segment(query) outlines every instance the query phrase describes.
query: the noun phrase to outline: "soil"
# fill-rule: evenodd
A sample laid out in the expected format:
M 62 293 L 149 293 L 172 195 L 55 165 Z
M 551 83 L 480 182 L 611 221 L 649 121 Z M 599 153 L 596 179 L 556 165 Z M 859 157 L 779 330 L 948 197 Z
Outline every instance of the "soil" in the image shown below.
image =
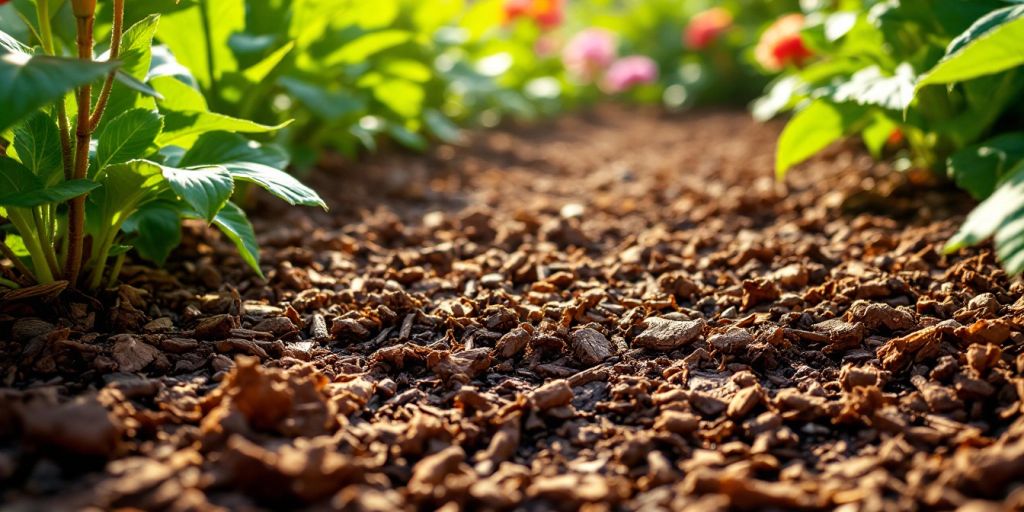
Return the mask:
M 969 199 L 941 186 L 911 184 L 915 176 L 895 173 L 852 146 L 834 147 L 778 184 L 771 175 L 777 124 L 758 124 L 739 112 L 701 112 L 677 115 L 606 108 L 531 127 L 512 127 L 472 136 L 464 146 L 439 148 L 428 156 L 387 154 L 356 164 L 326 159 L 310 180 L 330 200 L 331 212 L 284 208 L 260 198 L 254 214 L 264 253 L 265 282 L 248 273 L 227 242 L 194 225 L 166 271 L 127 265 L 124 285 L 95 299 L 51 289 L 5 297 L 0 310 L 0 508 L 16 510 L 121 509 L 566 510 L 854 510 L 993 509 L 1024 507 L 1024 354 L 1024 287 L 1001 271 L 988 247 L 945 256 L 941 248 L 970 207 Z

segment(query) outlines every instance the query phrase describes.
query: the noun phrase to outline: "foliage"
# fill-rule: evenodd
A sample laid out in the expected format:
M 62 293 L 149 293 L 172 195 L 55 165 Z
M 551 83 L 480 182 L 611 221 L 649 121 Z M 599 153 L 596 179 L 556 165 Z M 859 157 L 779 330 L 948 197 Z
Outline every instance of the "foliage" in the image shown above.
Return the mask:
M 125 30 L 124 0 L 104 4 L 113 20 L 110 26 L 95 27 L 95 1 L 73 0 L 51 14 L 47 0 L 16 2 L 13 7 L 20 13 L 36 46 L 31 48 L 9 33 L 0 32 L 0 134 L 0 218 L 5 219 L 0 247 L 14 268 L 4 268 L 0 285 L 9 288 L 64 280 L 94 289 L 115 281 L 126 252 L 135 247 L 143 257 L 162 264 L 179 240 L 181 219 L 196 218 L 220 228 L 236 245 L 247 263 L 259 274 L 258 255 L 254 232 L 244 213 L 229 201 L 237 182 L 253 182 L 293 205 L 325 206 L 317 194 L 283 171 L 289 159 L 280 149 L 250 141 L 237 133 L 271 133 L 285 124 L 267 125 L 211 112 L 203 95 L 177 78 L 151 68 L 153 40 L 163 19 L 157 14 L 129 17 L 134 23 Z M 230 72 L 208 61 L 205 73 L 192 74 L 208 86 Z M 98 61 L 93 59 L 94 34 L 109 33 L 110 47 Z M 69 17 L 76 34 L 54 31 Z
M 755 115 L 764 119 L 786 110 L 796 110 L 779 139 L 776 171 L 781 178 L 792 167 L 844 136 L 859 135 L 875 156 L 895 152 L 902 168 L 938 169 L 978 199 L 985 200 L 950 243 L 950 252 L 994 236 L 998 256 L 1012 273 L 1024 271 L 1024 196 L 1020 193 L 1024 172 L 1024 140 L 1020 118 L 1024 84 L 1021 80 L 1024 61 L 1024 4 L 991 0 L 968 2 L 930 2 L 925 0 L 842 1 L 836 6 L 808 11 L 801 38 L 816 57 L 804 67 L 790 66 L 754 106 Z

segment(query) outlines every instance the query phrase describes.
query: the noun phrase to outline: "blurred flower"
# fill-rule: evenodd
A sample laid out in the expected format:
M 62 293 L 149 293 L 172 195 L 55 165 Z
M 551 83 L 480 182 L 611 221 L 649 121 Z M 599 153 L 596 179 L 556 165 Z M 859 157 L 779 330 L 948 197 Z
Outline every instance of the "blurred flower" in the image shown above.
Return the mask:
M 503 6 L 505 22 L 507 23 L 523 17 L 531 18 L 541 27 L 547 29 L 554 28 L 561 24 L 564 18 L 564 0 L 506 0 Z
M 755 50 L 755 58 L 766 70 L 779 72 L 789 65 L 801 66 L 807 59 L 813 55 L 802 40 L 801 33 L 804 23 L 803 15 L 796 13 L 781 17 L 764 32 Z
M 725 8 L 715 7 L 696 14 L 690 21 L 684 35 L 685 42 L 688 47 L 699 50 L 704 49 L 731 27 L 733 22 L 733 16 Z
M 656 63 L 647 56 L 635 55 L 622 58 L 612 63 L 606 73 L 602 82 L 602 89 L 609 93 L 616 93 L 623 92 L 637 85 L 650 83 L 656 80 L 658 76 L 658 69 Z
M 545 58 L 555 56 L 558 52 L 561 42 L 560 38 L 550 33 L 539 36 L 534 44 L 534 49 L 535 53 L 538 57 Z
M 616 56 L 616 43 L 614 34 L 606 30 L 597 28 L 589 28 L 578 33 L 568 42 L 562 53 L 563 63 L 566 69 L 574 78 L 586 82 L 592 81 L 613 62 Z
M 887 145 L 891 147 L 896 147 L 902 144 L 904 140 L 904 135 L 903 131 L 899 128 L 894 128 L 890 134 L 887 139 Z

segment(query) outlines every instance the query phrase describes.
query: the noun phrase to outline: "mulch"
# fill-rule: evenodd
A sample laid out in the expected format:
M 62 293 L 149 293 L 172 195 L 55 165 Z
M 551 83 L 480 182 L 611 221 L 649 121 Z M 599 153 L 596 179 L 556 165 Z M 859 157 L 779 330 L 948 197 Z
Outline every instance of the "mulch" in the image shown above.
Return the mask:
M 355 164 L 330 155 L 309 179 L 327 198 L 333 210 L 286 209 L 259 197 L 253 210 L 262 245 L 266 282 L 251 276 L 225 240 L 193 224 L 166 271 L 128 264 L 124 284 L 95 298 L 56 289 L 6 298 L 0 305 L 0 496 L 4 510 L 140 509 L 149 510 L 737 510 L 995 510 L 1024 507 L 1024 302 L 1021 282 L 1005 275 L 988 247 L 946 256 L 941 249 L 972 204 L 964 195 L 876 163 L 855 145 L 836 146 L 777 183 L 771 174 L 778 124 L 757 124 L 740 112 L 703 111 L 679 115 L 607 107 L 528 127 L 513 126 L 471 136 L 464 146 L 442 146 L 426 156 L 389 152 Z

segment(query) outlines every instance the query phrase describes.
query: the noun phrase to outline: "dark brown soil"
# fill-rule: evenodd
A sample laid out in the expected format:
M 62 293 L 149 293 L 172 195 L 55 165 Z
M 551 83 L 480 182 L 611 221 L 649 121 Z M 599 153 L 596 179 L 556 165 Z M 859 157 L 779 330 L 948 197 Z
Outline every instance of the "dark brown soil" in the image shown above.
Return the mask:
M 329 162 L 311 180 L 331 200 L 332 212 L 281 208 L 260 200 L 255 212 L 268 282 L 253 279 L 225 243 L 195 226 L 166 272 L 128 267 L 127 284 L 94 300 L 66 293 L 60 299 L 7 297 L 0 312 L 0 506 L 15 510 L 122 509 L 561 510 L 841 509 L 850 511 L 950 509 L 983 510 L 1024 506 L 1024 378 L 1024 286 L 1004 275 L 987 249 L 946 256 L 940 250 L 970 205 L 963 196 L 931 186 L 912 186 L 854 148 L 840 147 L 794 172 L 786 186 L 774 182 L 771 170 L 777 125 L 757 125 L 741 113 L 706 112 L 677 116 L 607 109 L 530 128 L 501 130 L 472 138 L 465 148 L 442 147 L 429 156 L 381 156 L 359 164 Z

